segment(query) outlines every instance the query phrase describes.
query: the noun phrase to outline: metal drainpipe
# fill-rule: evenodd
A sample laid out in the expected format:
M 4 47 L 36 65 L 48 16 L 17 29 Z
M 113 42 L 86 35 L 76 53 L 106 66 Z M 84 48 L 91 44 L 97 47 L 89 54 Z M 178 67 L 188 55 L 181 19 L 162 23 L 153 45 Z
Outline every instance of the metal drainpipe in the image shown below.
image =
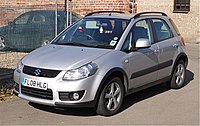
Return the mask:
M 68 28 L 69 18 L 69 4 L 68 0 L 65 1 L 67 1 L 66 5 L 67 7 L 66 11 L 67 9 L 66 13 L 67 11 L 67 18 L 66 16 L 67 20 L 66 25 Z
M 56 0 L 56 4 L 55 15 L 55 38 L 57 35 L 57 16 L 58 4 L 58 0 Z
M 72 0 L 68 0 L 70 1 L 70 26 L 72 23 Z

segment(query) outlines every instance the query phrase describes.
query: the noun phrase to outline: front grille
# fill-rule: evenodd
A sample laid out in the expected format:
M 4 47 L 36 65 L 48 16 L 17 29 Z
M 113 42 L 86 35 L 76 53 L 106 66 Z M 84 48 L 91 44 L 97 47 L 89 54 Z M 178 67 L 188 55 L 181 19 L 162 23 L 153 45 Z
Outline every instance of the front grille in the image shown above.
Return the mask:
M 23 73 L 34 76 L 42 77 L 53 78 L 57 76 L 61 71 L 59 70 L 53 70 L 38 68 L 28 66 L 24 66 L 23 71 Z
M 53 100 L 53 94 L 51 89 L 43 90 L 29 87 L 23 86 L 21 86 L 21 93 L 28 96 L 39 98 L 50 100 Z

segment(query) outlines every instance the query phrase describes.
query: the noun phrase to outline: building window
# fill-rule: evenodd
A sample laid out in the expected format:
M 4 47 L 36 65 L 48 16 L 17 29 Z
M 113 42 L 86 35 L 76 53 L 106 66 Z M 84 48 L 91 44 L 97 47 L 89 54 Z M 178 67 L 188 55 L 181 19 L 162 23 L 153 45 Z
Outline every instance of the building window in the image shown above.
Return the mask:
M 174 0 L 174 12 L 189 12 L 190 10 L 190 0 Z

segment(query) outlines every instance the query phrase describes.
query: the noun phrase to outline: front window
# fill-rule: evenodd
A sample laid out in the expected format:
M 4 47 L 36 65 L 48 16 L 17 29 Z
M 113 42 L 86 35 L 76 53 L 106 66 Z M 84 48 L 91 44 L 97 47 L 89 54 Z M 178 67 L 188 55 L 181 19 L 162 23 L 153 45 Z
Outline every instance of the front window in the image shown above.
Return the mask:
M 25 14 L 27 15 L 23 15 L 16 19 L 15 22 L 16 25 L 22 25 L 27 24 L 30 16 L 29 14 Z
M 99 18 L 96 18 L 92 19 L 83 19 L 78 22 L 72 26 L 57 38 L 52 44 L 64 45 L 81 46 L 92 47 L 101 48 L 105 48 L 114 49 L 116 46 L 123 32 L 128 24 L 128 20 L 113 19 Z
M 132 28 L 127 37 L 121 50 L 127 52 L 129 52 L 135 48 L 136 41 L 139 39 L 147 39 L 152 43 L 154 43 L 151 30 L 150 25 L 150 21 L 147 19 L 143 20 L 141 20 L 137 22 L 136 23 Z

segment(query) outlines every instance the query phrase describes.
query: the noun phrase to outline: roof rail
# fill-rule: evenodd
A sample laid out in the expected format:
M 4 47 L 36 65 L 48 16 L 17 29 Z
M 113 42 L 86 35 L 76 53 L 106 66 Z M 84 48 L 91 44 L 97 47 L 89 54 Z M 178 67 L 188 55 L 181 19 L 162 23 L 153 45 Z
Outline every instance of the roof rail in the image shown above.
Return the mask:
M 86 15 L 85 16 L 85 17 L 90 16 L 94 14 L 101 13 L 110 13 L 111 16 L 111 13 L 120 13 L 121 14 L 126 12 L 118 11 L 94 11 L 96 12 L 92 12 Z
M 164 16 L 166 16 L 168 15 L 163 12 L 142 12 L 140 13 L 139 13 L 133 16 L 132 18 L 137 18 L 141 16 L 141 15 L 148 14 L 160 14 Z

